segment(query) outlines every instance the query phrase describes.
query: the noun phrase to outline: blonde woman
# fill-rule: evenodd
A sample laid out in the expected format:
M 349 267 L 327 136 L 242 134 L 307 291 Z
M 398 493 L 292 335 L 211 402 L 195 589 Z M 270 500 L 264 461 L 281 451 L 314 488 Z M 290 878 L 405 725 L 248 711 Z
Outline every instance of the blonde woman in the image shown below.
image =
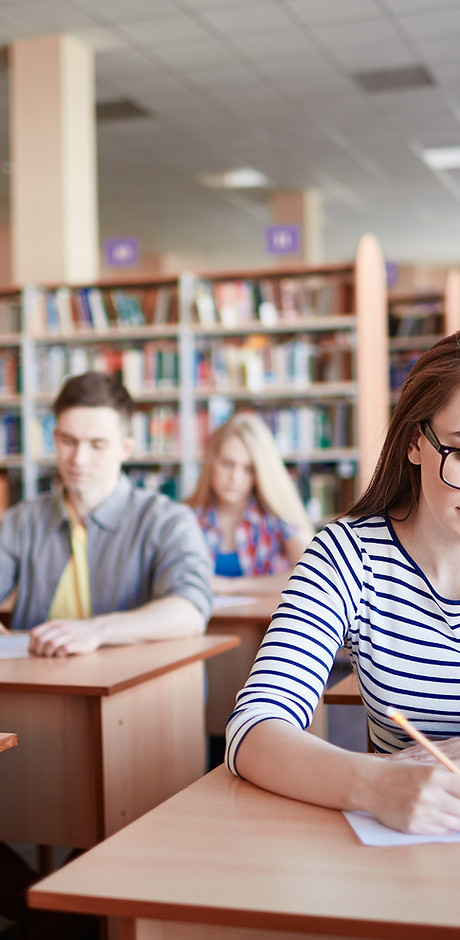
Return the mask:
M 200 477 L 194 493 L 186 502 L 195 510 L 214 563 L 215 573 L 211 583 L 215 594 L 278 592 L 285 586 L 290 573 L 313 536 L 312 527 L 295 486 L 280 456 L 268 426 L 253 412 L 236 413 L 212 434 L 205 449 Z

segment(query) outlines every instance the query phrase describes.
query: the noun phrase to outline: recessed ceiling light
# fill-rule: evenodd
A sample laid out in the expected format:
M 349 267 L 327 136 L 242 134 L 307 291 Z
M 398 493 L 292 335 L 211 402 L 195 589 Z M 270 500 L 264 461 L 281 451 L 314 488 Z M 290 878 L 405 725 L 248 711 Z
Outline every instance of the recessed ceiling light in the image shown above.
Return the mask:
M 420 154 L 424 162 L 433 170 L 444 170 L 460 168 L 460 144 L 454 146 L 432 147 L 423 149 Z
M 198 178 L 200 183 L 211 188 L 223 188 L 238 189 L 266 187 L 269 183 L 268 179 L 262 172 L 250 167 L 240 167 L 222 174 L 201 174 Z
M 427 69 L 422 66 L 412 66 L 372 71 L 353 73 L 351 75 L 352 79 L 367 93 L 398 92 L 426 86 L 433 85 L 434 81 Z
M 150 118 L 154 117 L 153 113 L 146 110 L 135 102 L 128 99 L 119 99 L 110 101 L 97 103 L 96 108 L 97 123 L 106 123 L 120 121 L 135 118 Z

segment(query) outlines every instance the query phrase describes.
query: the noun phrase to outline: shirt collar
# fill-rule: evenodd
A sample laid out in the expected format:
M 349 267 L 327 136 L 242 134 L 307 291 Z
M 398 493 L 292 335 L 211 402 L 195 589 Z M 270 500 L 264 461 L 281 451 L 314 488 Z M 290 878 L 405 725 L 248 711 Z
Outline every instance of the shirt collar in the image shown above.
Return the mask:
M 101 528 L 111 531 L 117 531 L 126 512 L 127 506 L 132 490 L 132 486 L 126 474 L 121 473 L 117 485 L 110 495 L 91 512 L 89 513 L 87 518 L 90 519 Z M 54 510 L 56 527 L 65 523 L 69 524 L 70 520 L 66 509 L 64 495 L 61 491 L 56 501 Z

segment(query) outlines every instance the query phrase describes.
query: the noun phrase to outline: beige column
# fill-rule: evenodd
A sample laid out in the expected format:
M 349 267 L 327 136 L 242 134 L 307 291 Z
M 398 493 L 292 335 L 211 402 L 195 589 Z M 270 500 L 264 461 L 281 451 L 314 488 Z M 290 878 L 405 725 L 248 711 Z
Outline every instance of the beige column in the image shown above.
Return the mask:
M 11 181 L 11 220 L 12 278 L 15 283 L 93 281 L 99 274 L 94 59 L 94 52 L 71 36 L 53 36 L 15 43 L 10 48 L 10 141 L 12 172 Z
M 324 260 L 323 229 L 323 196 L 320 190 L 315 189 L 303 190 L 305 191 L 289 190 L 275 192 L 271 198 L 271 213 L 272 223 L 282 225 L 296 224 L 300 226 L 301 232 L 301 243 L 299 253 L 294 255 L 275 256 L 277 261 L 281 263 L 301 262 L 307 265 L 321 264 Z

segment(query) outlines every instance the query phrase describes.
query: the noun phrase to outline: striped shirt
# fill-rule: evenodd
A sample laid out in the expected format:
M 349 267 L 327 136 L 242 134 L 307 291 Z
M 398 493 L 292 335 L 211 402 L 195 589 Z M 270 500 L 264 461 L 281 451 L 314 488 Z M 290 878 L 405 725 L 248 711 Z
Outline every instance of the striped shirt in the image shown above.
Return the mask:
M 250 728 L 261 720 L 278 717 L 304 730 L 310 723 L 315 708 L 323 691 L 338 649 L 344 644 L 349 653 L 367 715 L 371 739 L 376 752 L 389 753 L 413 743 L 384 713 L 388 705 L 400 709 L 431 739 L 441 739 L 460 734 L 460 600 L 441 597 L 401 545 L 388 519 L 378 516 L 356 520 L 344 519 L 327 525 L 311 542 L 295 569 L 260 648 L 246 685 L 238 694 L 236 705 L 227 725 L 227 762 L 230 770 L 236 774 L 235 759 L 239 743 Z

